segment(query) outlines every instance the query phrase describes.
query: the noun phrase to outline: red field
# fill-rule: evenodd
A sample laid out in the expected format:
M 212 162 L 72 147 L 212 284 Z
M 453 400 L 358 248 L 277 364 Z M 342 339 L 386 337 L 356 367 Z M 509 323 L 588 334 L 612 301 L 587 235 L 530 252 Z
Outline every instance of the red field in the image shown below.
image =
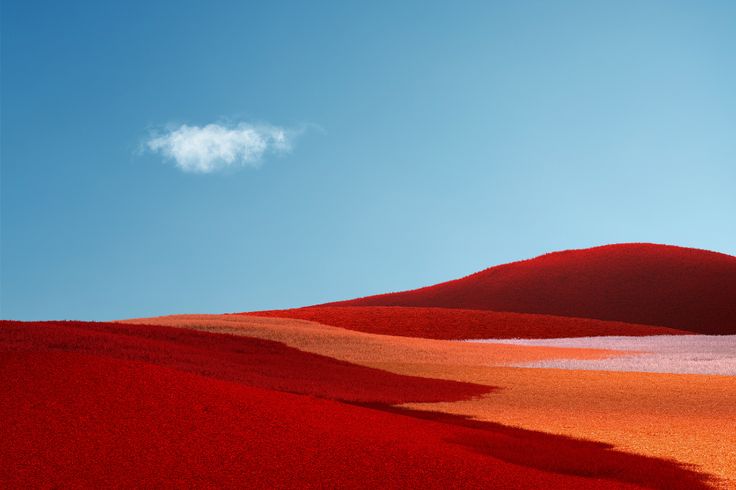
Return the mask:
M 726 334 L 736 333 L 736 258 L 706 251 L 635 243 L 564 252 L 491 268 L 459 280 L 421 289 L 299 309 L 224 315 L 177 315 L 119 323 L 51 322 L 0 322 L 0 488 L 115 487 L 302 488 L 623 488 L 696 489 L 736 484 L 736 461 L 731 454 L 736 387 L 731 376 L 522 368 L 516 363 L 555 359 L 599 360 L 623 355 L 617 351 L 459 342 L 453 339 Z
M 736 257 L 708 251 L 654 244 L 623 244 L 552 253 L 528 260 L 497 266 L 460 279 L 415 290 L 331 303 L 323 306 L 393 306 L 434 307 L 533 313 L 606 320 L 668 327 L 706 334 L 736 334 Z
M 396 375 L 298 351 L 273 342 L 162 327 L 61 322 L 37 323 L 1 322 L 0 327 L 0 375 L 2 435 L 0 439 L 0 480 L 4 487 L 192 486 L 269 488 L 274 486 L 375 488 L 380 487 L 599 488 L 705 488 L 705 477 L 671 462 L 615 451 L 603 444 L 570 439 L 439 414 L 423 414 L 390 408 L 388 404 L 406 400 L 469 397 L 489 390 L 485 386 Z
M 212 334 L 184 329 L 148 325 L 144 326 L 108 323 L 64 322 L 2 322 L 0 333 L 3 351 L 32 351 L 61 350 L 127 360 L 141 361 L 209 377 L 256 387 L 352 402 L 379 402 L 389 404 L 467 399 L 491 391 L 489 387 L 464 383 L 403 376 L 340 361 L 335 359 L 301 351 L 276 342 L 254 338 Z
M 303 319 L 353 330 L 389 335 L 442 339 L 537 338 L 581 337 L 607 335 L 626 335 L 633 336 L 690 334 L 686 331 L 662 327 L 568 317 L 448 308 L 404 307 L 317 306 L 304 308 L 245 313 L 256 316 Z

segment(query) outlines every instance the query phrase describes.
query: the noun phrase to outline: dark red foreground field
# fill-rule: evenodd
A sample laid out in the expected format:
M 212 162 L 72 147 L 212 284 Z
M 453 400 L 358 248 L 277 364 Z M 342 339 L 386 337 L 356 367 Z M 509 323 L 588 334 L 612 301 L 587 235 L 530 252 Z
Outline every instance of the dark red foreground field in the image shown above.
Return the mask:
M 463 278 L 419 289 L 337 302 L 321 306 L 380 306 L 433 307 L 543 314 L 605 320 L 674 328 L 705 334 L 736 334 L 736 257 L 709 251 L 653 244 L 622 244 L 552 253 L 532 259 L 493 267 Z
M 269 488 L 277 487 L 414 488 L 468 487 L 505 488 L 706 488 L 704 477 L 671 462 L 613 451 L 604 444 L 575 440 L 439 414 L 410 412 L 389 405 L 410 401 L 467 398 L 489 391 L 485 386 L 396 375 L 298 351 L 273 342 L 164 327 L 64 322 L 29 323 L 1 322 L 0 327 L 0 431 L 0 482 L 4 488 L 146 486 Z

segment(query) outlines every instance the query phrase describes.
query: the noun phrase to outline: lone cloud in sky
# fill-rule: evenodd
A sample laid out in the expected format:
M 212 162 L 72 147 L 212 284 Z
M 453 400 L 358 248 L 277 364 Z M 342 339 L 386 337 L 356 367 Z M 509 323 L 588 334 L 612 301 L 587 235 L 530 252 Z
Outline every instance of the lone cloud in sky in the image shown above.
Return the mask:
M 291 151 L 294 131 L 276 126 L 239 123 L 235 125 L 209 124 L 202 126 L 190 126 L 185 124 L 150 137 L 145 143 L 147 148 L 151 151 L 173 160 L 178 168 L 186 172 L 197 173 L 210 173 L 236 167 L 258 167 L 265 153 L 285 153 Z

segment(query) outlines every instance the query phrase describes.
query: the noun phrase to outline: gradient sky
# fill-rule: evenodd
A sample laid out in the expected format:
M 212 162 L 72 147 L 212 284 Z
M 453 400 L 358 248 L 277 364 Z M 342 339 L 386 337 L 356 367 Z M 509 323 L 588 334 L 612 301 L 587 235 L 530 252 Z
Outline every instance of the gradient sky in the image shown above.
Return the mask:
M 2 317 L 18 319 L 108 319 L 187 312 L 225 312 L 297 306 L 421 286 L 461 276 L 490 266 L 555 250 L 645 240 L 736 253 L 736 1 L 703 1 L 259 2 L 46 2 L 3 0 L 2 13 Z M 264 153 L 260 166 L 208 173 L 188 173 L 145 146 L 151 135 L 175 124 L 201 125 L 249 123 L 299 130 L 290 152 Z

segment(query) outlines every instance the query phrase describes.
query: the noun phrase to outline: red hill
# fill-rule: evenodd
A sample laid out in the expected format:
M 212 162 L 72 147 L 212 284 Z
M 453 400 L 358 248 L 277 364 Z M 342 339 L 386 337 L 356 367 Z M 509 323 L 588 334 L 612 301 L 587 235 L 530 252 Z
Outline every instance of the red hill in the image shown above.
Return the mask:
M 455 416 L 390 408 L 389 404 L 414 399 L 459 398 L 488 391 L 486 386 L 396 375 L 298 351 L 273 342 L 164 327 L 66 322 L 30 323 L 0 322 L 0 487 L 5 488 L 124 488 L 147 487 L 207 488 L 476 488 L 625 489 L 643 488 L 708 489 L 707 477 L 677 463 L 618 451 L 606 445 L 474 421 Z
M 493 267 L 463 278 L 415 290 L 380 295 L 333 303 L 324 306 L 385 306 L 432 307 L 544 314 L 661 326 L 707 334 L 736 334 L 736 257 L 709 251 L 671 246 L 650 244 L 622 244 L 552 253 L 528 260 Z
M 316 306 L 304 308 L 256 312 L 247 314 L 257 316 L 289 318 L 307 320 L 348 329 L 378 334 L 439 339 L 541 338 L 580 337 L 621 335 L 634 336 L 691 334 L 691 332 L 663 327 L 571 317 L 448 308 L 390 307 L 375 306 L 367 307 Z

